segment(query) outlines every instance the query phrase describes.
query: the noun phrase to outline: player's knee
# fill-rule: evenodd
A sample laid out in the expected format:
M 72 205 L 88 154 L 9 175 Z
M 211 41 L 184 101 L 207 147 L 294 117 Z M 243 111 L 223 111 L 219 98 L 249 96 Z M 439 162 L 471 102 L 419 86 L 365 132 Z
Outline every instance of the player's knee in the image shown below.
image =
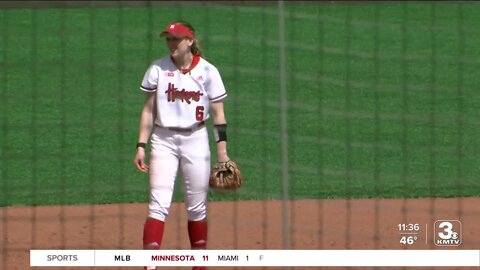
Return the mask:
M 168 215 L 168 208 L 162 207 L 149 207 L 148 214 L 149 217 L 162 221 L 165 221 Z
M 205 203 L 201 203 L 199 204 L 191 207 L 187 207 L 187 214 L 188 220 L 194 221 L 201 220 L 206 218 L 206 208 Z
M 188 211 L 187 214 L 188 220 L 195 221 L 202 220 L 206 218 L 206 211 L 198 212 L 192 211 Z

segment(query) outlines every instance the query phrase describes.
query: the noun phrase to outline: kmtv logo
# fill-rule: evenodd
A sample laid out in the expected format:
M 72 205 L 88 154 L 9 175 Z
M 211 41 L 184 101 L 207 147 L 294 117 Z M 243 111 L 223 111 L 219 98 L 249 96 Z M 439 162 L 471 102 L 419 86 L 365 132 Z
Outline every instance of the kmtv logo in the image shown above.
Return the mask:
M 456 220 L 437 220 L 434 225 L 434 244 L 437 246 L 459 246 L 462 241 L 462 225 L 460 221 Z

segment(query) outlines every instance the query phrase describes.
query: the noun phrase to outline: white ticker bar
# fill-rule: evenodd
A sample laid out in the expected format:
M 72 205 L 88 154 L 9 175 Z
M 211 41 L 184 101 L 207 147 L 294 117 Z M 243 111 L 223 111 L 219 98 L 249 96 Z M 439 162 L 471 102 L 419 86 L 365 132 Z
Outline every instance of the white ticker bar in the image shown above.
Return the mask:
M 480 266 L 480 250 L 30 250 L 30 266 L 114 266 L 118 267 L 145 266 L 170 267 L 181 266 L 244 266 L 270 267 L 287 266 L 295 267 L 328 266 L 382 266 L 387 267 L 398 266 L 418 266 L 432 267 L 439 266 Z

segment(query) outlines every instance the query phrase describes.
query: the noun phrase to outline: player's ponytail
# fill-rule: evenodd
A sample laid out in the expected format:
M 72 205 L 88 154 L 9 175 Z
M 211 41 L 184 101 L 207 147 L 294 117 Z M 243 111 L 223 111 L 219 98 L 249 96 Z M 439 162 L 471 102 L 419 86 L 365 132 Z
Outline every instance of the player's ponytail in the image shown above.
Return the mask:
M 191 52 L 194 54 L 199 55 L 197 56 L 202 56 L 202 54 L 200 46 L 198 40 L 195 38 L 192 44 L 191 48 Z
M 202 56 L 202 53 L 200 45 L 198 40 L 194 37 L 194 39 L 191 48 L 191 52 L 196 55 L 201 56 Z M 190 29 L 190 30 L 194 35 L 195 37 L 195 30 L 191 24 L 185 21 L 178 21 L 175 23 L 179 23 L 186 27 Z

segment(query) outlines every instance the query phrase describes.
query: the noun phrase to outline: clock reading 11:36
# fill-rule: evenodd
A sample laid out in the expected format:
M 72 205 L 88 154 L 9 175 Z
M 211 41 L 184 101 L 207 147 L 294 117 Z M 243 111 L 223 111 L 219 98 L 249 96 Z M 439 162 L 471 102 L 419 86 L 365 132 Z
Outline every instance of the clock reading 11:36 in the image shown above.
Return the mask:
M 397 225 L 399 231 L 419 231 L 420 229 L 420 224 L 406 224 L 402 223 Z

